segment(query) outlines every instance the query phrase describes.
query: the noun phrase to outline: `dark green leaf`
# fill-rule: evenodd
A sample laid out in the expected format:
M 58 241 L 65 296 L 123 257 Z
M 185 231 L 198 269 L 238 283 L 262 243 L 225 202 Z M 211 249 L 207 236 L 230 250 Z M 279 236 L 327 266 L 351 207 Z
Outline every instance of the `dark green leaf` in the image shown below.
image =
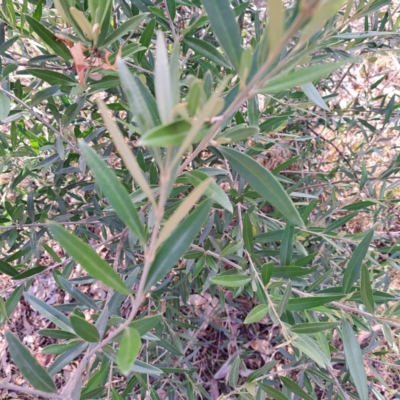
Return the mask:
M 258 384 L 259 388 L 263 390 L 266 394 L 270 396 L 275 400 L 289 400 L 286 396 L 279 391 L 271 387 L 259 382 Z
M 259 193 L 285 217 L 290 221 L 297 225 L 303 227 L 304 223 L 300 215 L 289 196 L 284 190 L 273 174 L 263 167 L 250 157 L 236 150 L 226 147 L 218 147 L 219 150 L 225 158 L 226 157 L 234 169 Z
M 246 212 L 243 216 L 243 237 L 244 245 L 246 249 L 250 254 L 252 253 L 254 249 L 253 232 L 253 227 L 250 218 L 249 214 Z
M 330 296 L 324 296 L 304 297 L 302 298 L 290 299 L 287 306 L 287 310 L 303 310 L 318 307 L 327 303 L 335 301 L 338 301 L 344 296 L 340 295 L 334 295 Z
M 79 336 L 86 341 L 91 343 L 95 343 L 100 341 L 100 336 L 98 331 L 96 327 L 77 314 L 71 314 L 69 318 L 72 327 L 78 336 Z
M 171 235 L 162 245 L 158 251 L 149 271 L 145 288 L 145 291 L 147 291 L 167 274 L 193 242 L 203 224 L 207 219 L 209 211 L 211 207 L 211 200 L 203 201 L 194 211 L 192 211 L 189 215 L 177 228 Z
M 236 288 L 245 285 L 251 281 L 250 277 L 246 275 L 236 274 L 232 274 L 230 275 L 221 275 L 210 278 L 210 280 L 212 283 L 226 287 L 232 288 Z
M 315 322 L 317 323 L 304 323 L 296 324 L 289 329 L 293 332 L 301 334 L 313 334 L 319 332 L 336 328 L 339 324 L 339 322 L 319 322 L 321 323 Z
M 73 339 L 77 337 L 75 334 L 67 331 L 56 329 L 43 329 L 38 331 L 39 334 L 43 336 L 49 337 L 57 339 Z
M 198 54 L 202 55 L 218 65 L 223 66 L 227 68 L 231 68 L 231 66 L 227 59 L 212 45 L 207 42 L 203 40 L 192 37 L 185 37 L 184 42 Z
M 344 317 L 342 320 L 342 337 L 346 361 L 349 371 L 359 395 L 360 399 L 368 399 L 368 387 L 367 378 L 362 355 L 361 349 L 352 327 L 348 320 Z
M 351 288 L 356 281 L 359 277 L 362 263 L 367 253 L 374 234 L 374 229 L 371 229 L 364 238 L 354 251 L 352 256 L 348 263 L 344 272 L 342 283 L 343 293 L 349 293 Z
M 38 78 L 43 80 L 51 85 L 57 85 L 74 86 L 78 84 L 78 82 L 71 78 L 67 75 L 54 71 L 48 69 L 34 68 L 26 68 L 25 72 Z
M 70 52 L 67 46 L 59 40 L 56 37 L 53 33 L 34 18 L 26 15 L 26 19 L 32 29 L 43 41 L 48 46 L 58 55 L 67 61 L 69 61 L 72 57 Z
M 375 310 L 375 305 L 369 272 L 367 266 L 364 264 L 361 269 L 361 290 L 360 290 L 362 301 L 364 305 L 369 312 L 373 314 Z
M 90 275 L 104 283 L 106 285 L 120 292 L 128 295 L 130 292 L 116 272 L 111 268 L 107 262 L 100 258 L 96 251 L 78 238 L 67 231 L 59 225 L 53 222 L 49 222 L 48 227 L 54 238 L 66 249 L 67 253 L 71 255 L 73 259 L 89 272 Z
M 33 276 L 42 272 L 46 270 L 48 268 L 43 266 L 42 267 L 38 266 L 40 267 L 35 267 L 27 270 L 12 277 L 13 280 L 25 279 L 26 278 Z
M 56 387 L 51 377 L 32 355 L 26 347 L 20 342 L 18 338 L 9 331 L 7 331 L 5 335 L 7 340 L 11 357 L 13 361 L 21 373 L 34 388 L 49 393 L 56 393 Z
M 289 379 L 285 377 L 280 377 L 281 380 L 285 387 L 287 387 L 291 392 L 305 400 L 315 400 L 313 397 L 308 394 L 297 384 Z
M 144 243 L 146 242 L 143 230 L 143 225 L 139 218 L 136 208 L 134 207 L 126 190 L 122 184 L 118 179 L 112 169 L 108 168 L 108 167 L 101 158 L 87 143 L 82 140 L 79 141 L 79 146 L 86 161 L 92 170 L 101 189 L 110 202 L 114 210 L 121 219 L 136 236 Z

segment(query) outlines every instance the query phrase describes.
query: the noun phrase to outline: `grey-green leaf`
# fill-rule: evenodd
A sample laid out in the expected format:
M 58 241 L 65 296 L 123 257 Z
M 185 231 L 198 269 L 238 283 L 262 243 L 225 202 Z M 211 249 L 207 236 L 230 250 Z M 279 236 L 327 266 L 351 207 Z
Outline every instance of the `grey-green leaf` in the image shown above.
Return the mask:
M 205 8 L 215 34 L 217 37 L 223 49 L 236 71 L 239 71 L 242 51 L 242 42 L 238 26 L 228 0 L 203 0 L 203 4 Z
M 10 111 L 10 104 L 11 106 L 10 100 L 6 94 L 2 92 L 0 92 L 0 121 L 3 121 L 8 115 Z
M 227 68 L 231 68 L 231 66 L 227 59 L 211 44 L 203 40 L 197 38 L 191 37 L 186 37 L 184 40 L 185 43 L 198 54 L 203 56 L 207 58 L 218 65 L 220 65 Z
M 75 236 L 67 231 L 55 222 L 48 222 L 48 228 L 53 236 L 65 249 L 70 256 L 86 270 L 88 271 L 90 275 L 104 283 L 106 285 L 122 293 L 129 295 L 131 293 L 118 274 L 97 254 L 95 250 Z M 64 327 L 60 326 L 61 328 L 65 329 Z
M 231 148 L 225 147 L 217 147 L 224 157 L 226 157 L 234 169 L 264 198 L 280 212 L 285 217 L 294 224 L 304 227 L 304 223 L 299 213 L 289 196 L 272 173 L 264 168 L 249 156 Z
M 85 142 L 81 139 L 79 146 L 87 163 L 92 170 L 101 189 L 108 199 L 113 207 L 114 210 L 121 219 L 128 227 L 142 242 L 144 244 L 146 241 L 143 230 L 143 225 L 140 220 L 138 214 L 129 197 L 128 193 L 113 171 L 108 167 L 97 153 Z
M 318 106 L 323 109 L 327 111 L 330 111 L 329 107 L 328 107 L 320 94 L 314 85 L 310 82 L 309 82 L 302 85 L 301 84 L 301 88 L 307 97 Z
M 344 272 L 342 283 L 343 293 L 349 293 L 351 288 L 356 281 L 359 277 L 362 263 L 368 251 L 369 246 L 372 240 L 374 233 L 374 229 L 371 229 L 357 247 L 348 263 Z
M 51 393 L 56 393 L 56 387 L 51 377 L 32 355 L 29 351 L 19 340 L 16 336 L 9 331 L 7 331 L 5 335 L 7 340 L 11 357 L 13 361 L 20 371 L 21 373 L 33 387 L 44 392 Z
M 350 374 L 352 378 L 358 393 L 360 399 L 368 399 L 368 386 L 366 372 L 364 366 L 361 349 L 353 330 L 352 326 L 346 318 L 343 318 L 342 323 L 342 337 L 346 362 L 349 369 Z
M 361 273 L 361 290 L 360 290 L 363 303 L 366 308 L 370 313 L 374 313 L 375 309 L 375 305 L 372 288 L 370 278 L 369 272 L 367 267 L 364 263 L 362 266 Z

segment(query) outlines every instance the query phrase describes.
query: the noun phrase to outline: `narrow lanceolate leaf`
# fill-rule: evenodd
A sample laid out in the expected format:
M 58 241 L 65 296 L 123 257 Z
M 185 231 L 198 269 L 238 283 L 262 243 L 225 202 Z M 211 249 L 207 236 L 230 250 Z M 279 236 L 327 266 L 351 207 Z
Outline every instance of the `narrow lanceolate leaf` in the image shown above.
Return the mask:
M 143 134 L 160 123 L 157 110 L 157 106 L 154 98 L 138 77 L 132 75 L 122 59 L 118 57 L 117 61 L 118 71 L 123 88 L 127 96 L 131 111 L 134 117 L 134 120 L 138 126 L 140 133 Z
M 97 254 L 95 250 L 75 236 L 67 231 L 61 226 L 54 222 L 48 222 L 48 228 L 53 236 L 65 249 L 69 255 L 87 271 L 94 278 L 99 280 L 108 286 L 120 292 L 128 295 L 130 292 L 118 274 Z
M 78 82 L 67 75 L 54 71 L 46 69 L 36 68 L 26 68 L 25 72 L 36 77 L 45 81 L 52 85 L 56 85 L 75 86 Z
M 118 351 L 117 358 L 117 363 L 120 370 L 126 376 L 131 370 L 132 365 L 136 358 L 139 353 L 141 346 L 141 339 L 140 335 L 136 329 L 128 327 L 124 332 Z
M 140 220 L 137 212 L 125 188 L 118 179 L 115 174 L 105 163 L 101 158 L 87 143 L 80 139 L 79 146 L 87 163 L 92 170 L 101 189 L 110 202 L 114 210 L 121 219 L 136 236 L 144 243 L 146 242 L 143 230 L 143 225 Z
M 26 19 L 33 31 L 42 39 L 45 44 L 49 47 L 58 55 L 67 61 L 72 58 L 71 54 L 67 46 L 56 38 L 56 36 L 48 29 L 35 19 L 29 16 L 26 16 Z
M 5 335 L 7 340 L 11 357 L 13 361 L 21 373 L 34 388 L 49 393 L 56 393 L 56 387 L 51 377 L 32 355 L 29 351 L 19 340 L 16 336 L 9 331 L 7 331 Z
M 118 127 L 112 119 L 109 114 L 108 108 L 102 100 L 98 100 L 98 106 L 101 113 L 104 121 L 117 148 L 126 166 L 131 174 L 133 179 L 136 180 L 139 185 L 150 201 L 155 205 L 155 200 L 149 185 L 143 174 L 142 170 L 138 164 L 136 158 L 127 144 Z
M 173 102 L 169 69 L 168 56 L 164 34 L 159 30 L 157 34 L 156 60 L 155 71 L 155 89 L 158 109 L 161 120 L 163 124 L 169 124 L 172 120 L 172 112 Z
M 367 267 L 364 263 L 364 265 L 362 265 L 361 274 L 361 296 L 363 303 L 366 308 L 370 313 L 374 313 L 375 307 L 374 299 L 371 284 L 369 272 Z
M 252 309 L 250 313 L 247 316 L 244 322 L 245 324 L 249 324 L 257 322 L 263 318 L 268 314 L 268 306 L 264 304 L 260 304 Z
M 374 229 L 371 229 L 357 247 L 348 263 L 344 272 L 342 283 L 343 293 L 349 293 L 351 288 L 356 281 L 359 277 L 362 263 L 368 251 L 369 246 L 372 240 L 374 233 Z
M 326 330 L 330 330 L 336 328 L 339 324 L 339 322 L 323 322 L 319 323 L 318 322 L 314 323 L 304 323 L 296 324 L 289 329 L 293 332 L 303 334 L 311 334 L 324 331 Z
M 212 181 L 209 186 L 205 191 L 205 195 L 211 198 L 212 200 L 220 205 L 228 211 L 232 213 L 233 209 L 232 205 L 227 195 L 224 191 L 216 182 Z M 199 186 L 203 181 L 208 179 L 210 175 L 208 175 L 202 171 L 197 170 L 193 170 L 185 173 L 188 178 L 189 183 L 193 184 L 195 186 Z
M 305 400 L 315 400 L 313 397 L 308 394 L 297 384 L 289 379 L 285 377 L 280 377 L 281 380 L 285 387 L 290 391 Z
M 68 331 L 72 331 L 68 318 L 63 314 L 51 306 L 39 299 L 29 293 L 25 292 L 24 297 L 35 310 L 39 312 L 40 315 L 46 318 L 62 329 Z
M 98 310 L 99 308 L 95 302 L 89 297 L 81 291 L 68 281 L 69 280 L 64 279 L 62 275 L 60 275 L 57 279 L 62 288 L 74 298 L 81 304 L 86 306 L 91 309 Z
M 85 320 L 84 318 L 79 315 L 75 314 L 71 314 L 69 319 L 72 326 L 77 335 L 86 341 L 92 343 L 96 343 L 100 341 L 100 336 L 98 331 L 96 327 L 90 323 Z
M 314 65 L 296 70 L 286 75 L 280 76 L 268 82 L 269 83 L 257 92 L 265 94 L 278 92 L 308 83 L 308 82 L 317 80 L 337 70 L 342 66 L 348 63 L 356 61 L 355 59 L 345 59 L 338 62 Z
M 281 300 L 278 305 L 276 309 L 277 314 L 280 316 L 286 311 L 289 300 L 291 295 L 291 291 L 292 285 L 290 280 L 289 280 L 286 288 Z
M 0 93 L 0 122 L 4 120 L 8 115 L 10 111 L 11 105 L 10 99 L 8 97 L 5 93 L 1 92 Z
M 302 227 L 305 225 L 299 213 L 289 196 L 284 190 L 274 175 L 250 157 L 236 150 L 226 147 L 217 147 L 223 156 L 227 158 L 232 167 L 264 198 L 272 205 L 285 217 L 291 222 Z
M 219 41 L 226 55 L 236 70 L 239 71 L 242 51 L 242 42 L 238 26 L 228 0 L 221 0 L 217 1 L 213 0 L 203 0 L 203 3 L 212 26 L 213 30 Z
M 159 235 L 157 242 L 157 248 L 168 238 L 177 227 L 180 222 L 188 215 L 190 211 L 203 195 L 211 182 L 211 177 L 203 182 L 198 186 L 185 198 L 177 209 L 174 213 L 168 220 L 165 224 Z
M 302 85 L 301 84 L 301 88 L 305 95 L 314 103 L 321 108 L 327 111 L 330 111 L 329 107 L 328 107 L 318 91 L 314 85 L 310 82 L 309 82 Z
M 275 389 L 272 387 L 262 383 L 258 382 L 258 385 L 260 389 L 270 396 L 275 400 L 289 400 L 286 396 L 276 389 Z
M 282 0 L 268 0 L 268 27 L 267 25 L 268 33 L 268 38 L 270 51 L 273 52 L 278 49 L 279 49 L 281 41 L 283 37 L 284 29 L 284 8 Z
M 245 285 L 251 281 L 251 279 L 249 276 L 240 274 L 234 274 L 236 275 L 231 274 L 233 275 L 221 275 L 210 278 L 210 280 L 212 283 L 226 287 L 232 288 L 236 288 Z
M 246 212 L 243 216 L 243 230 L 242 234 L 245 248 L 250 254 L 253 253 L 254 247 L 253 231 L 253 227 L 248 212 Z
M 286 225 L 281 243 L 280 252 L 280 265 L 282 266 L 286 266 L 291 264 L 292 255 L 293 251 L 293 244 L 294 228 L 293 224 L 288 224 Z
M 346 318 L 343 318 L 342 323 L 342 337 L 346 361 L 349 371 L 358 393 L 360 399 L 368 399 L 368 386 L 366 372 L 364 366 L 362 354 L 358 341 L 354 333 L 352 326 Z
M 190 48 L 195 51 L 195 53 L 203 56 L 213 62 L 217 64 L 227 68 L 231 68 L 231 66 L 227 59 L 211 44 L 203 40 L 196 38 L 190 37 L 186 37 L 184 40 L 185 44 L 186 42 Z
M 158 251 L 154 260 L 150 268 L 145 287 L 145 291 L 147 291 L 160 280 L 170 271 L 180 258 L 193 242 L 200 230 L 202 225 L 207 219 L 211 206 L 211 200 L 203 201 L 194 211 L 192 211 L 189 215 L 177 228 L 163 244 Z
M 293 345 L 296 347 L 314 361 L 322 368 L 326 365 L 330 365 L 330 361 L 325 354 L 320 348 L 315 341 L 306 335 L 300 334 L 294 338 Z
M 114 42 L 127 33 L 130 32 L 134 31 L 145 18 L 146 18 L 147 14 L 143 13 L 145 14 L 140 14 L 133 17 L 129 19 L 122 24 L 115 30 L 109 35 L 107 36 L 103 42 L 99 44 L 102 48 L 106 47 Z

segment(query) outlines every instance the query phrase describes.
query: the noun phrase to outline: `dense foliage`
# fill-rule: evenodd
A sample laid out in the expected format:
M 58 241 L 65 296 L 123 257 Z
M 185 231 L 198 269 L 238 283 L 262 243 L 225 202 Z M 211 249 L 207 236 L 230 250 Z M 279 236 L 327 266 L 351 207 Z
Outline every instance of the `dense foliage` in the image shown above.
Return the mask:
M 0 300 L 0 312 L 10 359 L 32 388 L 0 380 L 0 388 L 46 398 L 63 399 L 200 398 L 217 399 L 387 399 L 399 395 L 373 362 L 388 366 L 389 374 L 397 375 L 400 290 L 390 285 L 398 266 L 399 249 L 394 231 L 399 218 L 398 192 L 400 161 L 396 146 L 398 111 L 396 96 L 379 91 L 390 73 L 384 70 L 361 92 L 343 107 L 341 99 L 348 76 L 356 68 L 375 63 L 397 48 L 398 10 L 391 0 L 300 0 L 296 2 L 224 0 L 7 0 L 2 3 L 0 49 L 2 85 L 0 91 L 1 244 L 0 271 L 5 283 Z M 20 304 L 37 313 L 39 323 L 35 334 L 43 337 L 42 354 L 53 355 L 51 365 L 45 365 L 28 349 L 24 334 L 12 328 L 13 312 Z M 45 276 L 55 284 L 58 298 L 54 303 L 35 294 L 32 287 Z M 93 295 L 100 286 L 105 296 Z

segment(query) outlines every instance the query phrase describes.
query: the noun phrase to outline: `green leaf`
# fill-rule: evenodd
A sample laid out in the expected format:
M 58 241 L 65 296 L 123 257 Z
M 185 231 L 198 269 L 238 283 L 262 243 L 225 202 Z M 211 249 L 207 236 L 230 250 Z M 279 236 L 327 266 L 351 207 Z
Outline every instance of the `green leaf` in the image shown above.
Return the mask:
M 144 244 L 146 241 L 143 230 L 143 225 L 139 218 L 136 208 L 133 205 L 125 188 L 116 176 L 112 169 L 109 168 L 101 158 L 87 143 L 82 140 L 79 141 L 79 146 L 87 163 L 92 170 L 101 189 L 110 202 L 114 210 L 121 219 L 128 227 L 142 242 Z
M 124 375 L 128 375 L 131 371 L 132 364 L 133 364 L 141 348 L 141 339 L 140 335 L 136 329 L 128 327 L 124 332 L 117 355 L 117 363 L 120 370 Z
M 27 270 L 12 277 L 13 280 L 18 280 L 27 278 L 33 276 L 42 272 L 47 269 L 47 267 L 41 266 L 37 267 L 35 267 Z
M 254 247 L 253 232 L 253 228 L 248 211 L 243 216 L 243 237 L 244 245 L 247 251 L 251 254 L 253 253 Z
M 354 333 L 352 326 L 346 318 L 342 318 L 342 336 L 344 351 L 345 356 L 347 365 L 351 376 L 356 388 L 360 399 L 368 399 L 368 383 L 361 350 L 357 339 Z
M 139 14 L 129 19 L 122 24 L 115 30 L 111 34 L 107 36 L 103 42 L 99 44 L 99 47 L 104 48 L 108 46 L 120 38 L 126 33 L 134 31 L 139 25 L 147 16 L 149 14 Z
M 79 336 L 86 341 L 90 343 L 96 343 L 100 341 L 100 336 L 98 331 L 96 327 L 87 321 L 79 315 L 75 314 L 71 314 L 69 318 L 72 327 L 78 336 Z
M 11 104 L 10 100 L 7 95 L 3 92 L 0 92 L 0 122 L 7 118 L 9 114 L 11 106 Z
M 280 50 L 281 41 L 284 35 L 284 29 L 285 9 L 283 5 L 282 0 L 268 0 L 268 23 L 267 27 L 269 48 L 271 53 Z
M 19 38 L 19 36 L 14 36 L 2 44 L 0 46 L 0 55 L 2 55 L 16 42 Z
M 180 119 L 172 122 L 168 124 L 159 126 L 151 130 L 146 133 L 140 138 L 139 143 L 144 146 L 153 146 L 166 147 L 171 145 L 174 146 L 181 145 L 183 142 L 192 126 L 190 122 L 184 119 Z
M 321 108 L 329 112 L 330 110 L 314 85 L 310 82 L 301 85 L 301 88 L 305 95 L 315 104 Z
M 251 382 L 264 375 L 268 374 L 277 363 L 277 361 L 270 361 L 265 364 L 260 368 L 256 370 L 249 374 L 247 378 L 246 377 L 246 382 Z
M 261 390 L 263 390 L 266 394 L 270 396 L 275 400 L 289 400 L 286 396 L 279 391 L 275 389 L 270 386 L 268 386 L 265 384 L 258 382 L 257 384 Z
M 289 196 L 284 190 L 273 174 L 263 167 L 250 157 L 236 150 L 226 147 L 218 147 L 219 150 L 224 157 L 226 157 L 234 169 L 261 195 L 285 217 L 290 221 L 297 225 L 303 227 L 304 223 L 298 211 L 295 207 Z
M 32 29 L 43 41 L 48 46 L 58 55 L 64 59 L 64 60 L 69 61 L 72 57 L 70 52 L 67 46 L 59 40 L 57 40 L 56 36 L 48 29 L 35 19 L 27 15 L 26 19 Z
M 239 377 L 239 371 L 241 360 L 239 355 L 236 355 L 232 363 L 231 364 L 228 376 L 228 380 L 229 384 L 233 388 L 237 386 Z
M 280 379 L 284 385 L 286 387 L 293 393 L 298 396 L 305 400 L 315 400 L 313 397 L 308 394 L 297 384 L 289 379 L 285 377 L 280 377 Z
M 360 289 L 362 301 L 364 305 L 369 312 L 373 314 L 375 310 L 375 305 L 369 272 L 367 266 L 364 264 L 361 269 L 361 291 Z
M 262 88 L 258 90 L 258 93 L 266 94 L 275 93 L 298 86 L 303 85 L 311 81 L 317 80 L 335 71 L 345 64 L 356 61 L 355 59 L 345 59 L 338 62 L 315 65 L 310 66 L 296 70 L 286 75 L 282 75 L 270 81 Z
M 330 296 L 322 296 L 304 297 L 300 298 L 290 299 L 287 306 L 287 310 L 303 310 L 318 307 L 327 303 L 341 300 L 343 297 L 343 295 L 332 295 Z
M 62 329 L 68 331 L 72 330 L 68 319 L 65 315 L 58 311 L 54 308 L 41 300 L 30 294 L 25 291 L 24 297 L 35 310 L 42 316 L 46 318 Z
M 29 351 L 19 340 L 16 336 L 9 331 L 8 330 L 5 334 L 8 344 L 11 357 L 13 361 L 21 373 L 34 388 L 49 393 L 56 393 L 56 387 L 51 377 L 32 355 Z
M 132 75 L 122 59 L 118 58 L 117 61 L 118 71 L 123 88 L 127 96 L 131 111 L 138 126 L 140 133 L 143 134 L 154 127 L 160 124 L 157 108 L 157 105 L 154 98 L 145 86 L 137 76 L 132 76 Z
M 319 332 L 336 328 L 339 324 L 339 322 L 316 322 L 314 323 L 303 323 L 297 324 L 291 327 L 290 328 L 291 331 L 296 333 L 303 334 L 313 334 Z
M 202 202 L 195 210 L 191 212 L 187 218 L 183 221 L 171 235 L 162 245 L 158 251 L 150 268 L 145 287 L 146 292 L 167 274 L 177 262 L 193 242 L 200 230 L 203 224 L 207 219 L 211 206 L 211 201 L 207 200 Z
M 0 272 L 2 272 L 12 277 L 18 275 L 18 271 L 6 262 L 0 260 Z
M 266 286 L 268 284 L 273 274 L 274 268 L 274 263 L 275 262 L 271 261 L 262 265 L 261 275 L 263 283 Z
M 250 277 L 246 275 L 237 274 L 233 275 L 234 274 L 230 275 L 220 275 L 210 278 L 210 281 L 214 284 L 220 285 L 225 287 L 234 288 L 240 287 L 245 285 L 251 281 Z
M 236 71 L 239 71 L 242 52 L 242 42 L 238 26 L 228 0 L 203 0 L 203 4 L 211 23 L 213 30 L 219 41 L 226 55 L 229 59 Z
M 250 313 L 247 316 L 244 322 L 245 324 L 249 324 L 257 322 L 263 318 L 268 314 L 268 306 L 264 304 L 260 304 L 252 309 Z
M 38 78 L 43 80 L 51 85 L 56 85 L 75 86 L 79 83 L 67 75 L 54 71 L 48 69 L 34 68 L 26 68 L 25 72 Z
M 330 361 L 324 353 L 320 348 L 316 342 L 306 335 L 298 334 L 293 341 L 293 345 L 299 349 L 302 352 L 312 359 L 315 363 L 323 369 L 326 365 L 330 365 Z
M 64 276 L 60 275 L 58 277 L 58 282 L 62 288 L 74 298 L 81 304 L 86 306 L 91 309 L 98 310 L 99 308 L 95 302 L 92 299 L 82 292 L 67 280 L 62 277 Z
M 111 268 L 109 264 L 98 255 L 95 250 L 75 236 L 67 231 L 55 222 L 48 222 L 48 228 L 53 236 L 66 250 L 69 255 L 86 270 L 88 271 L 90 275 L 104 283 L 106 285 L 124 294 L 129 295 L 130 291 L 129 290 L 116 272 Z
M 39 334 L 43 336 L 49 337 L 57 339 L 74 339 L 78 337 L 73 333 L 67 331 L 56 329 L 43 329 L 38 331 Z
M 287 266 L 291 264 L 293 249 L 293 244 L 294 228 L 293 224 L 288 223 L 285 228 L 284 231 L 281 243 L 280 250 L 280 265 L 283 266 Z
M 79 341 L 71 341 L 69 342 L 50 345 L 49 345 L 42 349 L 41 352 L 43 354 L 54 354 L 56 355 L 64 353 L 74 348 L 83 342 Z
M 160 324 L 162 318 L 162 314 L 158 314 L 151 316 L 138 319 L 137 319 L 130 323 L 129 326 L 130 327 L 138 331 L 141 337 L 142 336 Z
M 203 40 L 197 38 L 191 37 L 185 37 L 184 41 L 191 49 L 195 51 L 195 53 L 201 55 L 215 63 L 222 66 L 226 68 L 231 68 L 231 64 L 228 61 L 214 46 L 207 42 Z
M 214 201 L 219 204 L 223 207 L 228 211 L 232 213 L 233 209 L 232 204 L 227 195 L 224 191 L 216 182 L 212 181 L 209 187 L 205 190 L 205 195 L 209 197 Z M 195 186 L 199 186 L 203 181 L 209 178 L 208 174 L 202 171 L 197 170 L 193 170 L 185 173 L 188 178 L 188 182 Z
M 255 134 L 259 133 L 259 128 L 255 126 L 250 126 L 250 127 L 245 124 L 241 124 L 236 126 L 235 126 L 226 130 L 222 132 L 216 136 L 216 139 L 221 138 L 225 138 L 230 140 L 229 144 L 230 143 L 235 143 L 241 141 L 243 141 L 250 137 L 255 135 Z
M 374 234 L 374 229 L 371 229 L 360 243 L 354 251 L 352 256 L 348 263 L 344 272 L 342 283 L 343 293 L 349 293 L 351 288 L 356 281 L 359 277 L 362 263 L 367 253 Z
M 276 309 L 277 314 L 280 316 L 286 311 L 291 294 L 291 290 L 292 286 L 290 279 L 287 284 L 287 286 L 279 303 L 277 308 Z

